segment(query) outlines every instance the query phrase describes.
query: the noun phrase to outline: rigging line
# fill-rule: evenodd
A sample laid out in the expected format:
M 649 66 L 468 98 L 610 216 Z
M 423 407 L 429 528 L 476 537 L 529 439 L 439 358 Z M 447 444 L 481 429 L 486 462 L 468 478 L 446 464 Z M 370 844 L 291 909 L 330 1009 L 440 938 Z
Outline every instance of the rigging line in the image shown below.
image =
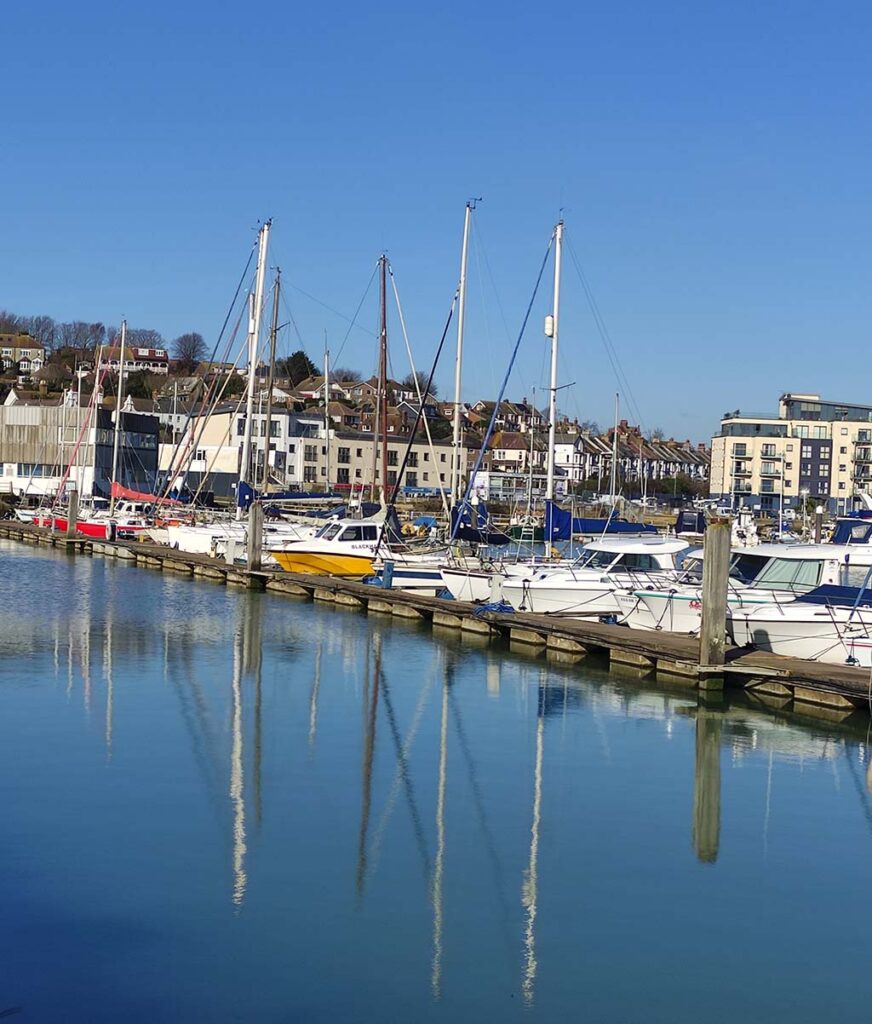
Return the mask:
M 581 267 L 571 239 L 566 237 L 567 245 L 572 262 L 583 288 L 600 337 L 621 389 L 632 406 L 634 414 L 638 419 L 641 427 L 643 424 L 641 414 L 633 392 L 595 298 Z
M 286 291 L 280 291 L 280 301 L 284 306 L 288 316 L 289 321 L 293 328 L 302 350 L 305 351 L 305 344 L 300 332 L 292 310 L 286 296 Z
M 389 261 L 388 267 L 402 332 L 414 382 L 419 405 L 419 414 L 423 411 L 424 399 L 414 362 L 396 282 L 392 267 Z M 437 465 L 436 453 L 434 448 L 427 416 L 416 417 L 416 428 L 419 417 L 423 420 L 429 450 L 434 466 Z M 450 514 L 447 500 L 444 489 L 440 487 L 440 495 L 445 515 L 448 520 Z M 428 387 L 432 385 L 432 378 L 435 371 L 435 363 L 428 382 Z M 413 429 L 412 440 L 416 437 Z
M 490 319 L 487 312 L 487 305 L 485 298 L 484 282 L 481 265 L 481 245 L 477 244 L 473 246 L 478 281 L 481 298 L 481 308 L 484 325 L 484 330 L 486 349 L 491 377 L 489 383 L 492 389 L 497 384 L 493 373 L 496 363 L 492 337 L 490 327 Z M 471 233 L 475 232 L 475 218 L 470 218 Z
M 351 331 L 356 325 L 357 318 L 365 302 L 377 273 L 378 269 L 378 262 L 374 267 L 370 278 L 360 300 L 344 337 L 334 358 L 334 363 L 340 358 Z M 359 326 L 359 329 L 369 333 L 365 328 Z
M 388 509 L 392 510 L 395 506 L 400 487 L 400 483 L 406 470 L 414 441 L 415 436 L 419 428 L 424 411 L 424 406 L 421 402 L 404 455 L 401 466 L 399 467 L 388 504 Z M 437 365 L 441 355 L 458 300 L 459 286 L 452 302 L 434 359 L 426 386 L 428 393 L 431 388 Z M 382 541 L 387 531 L 382 529 L 373 557 L 377 557 Z M 384 424 L 382 429 L 386 431 L 387 424 Z
M 373 337 L 377 337 L 376 333 L 371 331 L 360 325 L 355 323 L 355 318 L 350 318 L 333 307 L 323 302 L 303 289 L 291 282 L 286 283 L 293 288 L 312 301 L 321 306 L 348 323 L 353 327 L 355 326 L 360 330 Z M 373 279 L 377 271 L 373 270 Z M 364 304 L 362 299 L 360 305 Z M 371 278 L 370 285 L 373 282 Z
M 480 469 L 489 442 L 493 434 L 495 423 L 521 342 L 523 338 L 542 279 L 554 241 L 555 235 L 552 231 L 522 323 L 500 390 L 495 403 L 491 418 L 472 472 L 469 476 L 466 489 L 460 505 L 460 512 L 469 505 L 469 500 L 473 484 Z M 458 514 L 452 527 L 450 540 L 454 540 L 461 522 L 462 514 Z

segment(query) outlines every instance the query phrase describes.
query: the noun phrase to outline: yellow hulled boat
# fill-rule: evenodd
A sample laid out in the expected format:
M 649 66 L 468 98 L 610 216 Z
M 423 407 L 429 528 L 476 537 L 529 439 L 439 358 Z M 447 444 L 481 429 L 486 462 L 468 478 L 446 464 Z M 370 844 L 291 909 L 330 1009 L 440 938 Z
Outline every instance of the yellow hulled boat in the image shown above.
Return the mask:
M 343 520 L 328 523 L 311 539 L 287 542 L 283 546 L 270 549 L 270 553 L 282 569 L 289 572 L 312 575 L 326 575 L 350 578 L 361 578 L 374 573 L 373 561 L 384 525 L 384 520 Z

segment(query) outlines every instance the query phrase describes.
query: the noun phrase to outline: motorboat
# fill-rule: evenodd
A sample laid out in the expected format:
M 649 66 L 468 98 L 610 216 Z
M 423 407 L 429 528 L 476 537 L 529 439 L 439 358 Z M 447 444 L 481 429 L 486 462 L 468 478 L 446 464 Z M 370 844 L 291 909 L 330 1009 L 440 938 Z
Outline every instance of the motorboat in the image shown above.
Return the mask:
M 604 538 L 585 545 L 579 558 L 568 567 L 541 568 L 520 578 L 507 578 L 502 585 L 502 596 L 518 611 L 580 617 L 620 615 L 623 610 L 616 593 L 642 588 L 646 583 L 659 584 L 679 577 L 681 559 L 690 546 L 683 539 L 640 536 L 629 538 Z
M 756 648 L 784 655 L 831 664 L 845 664 L 872 669 L 872 596 L 865 589 L 825 585 L 788 601 L 775 600 L 763 605 L 732 610 L 730 630 L 733 641 L 740 646 L 750 645 Z
M 368 519 L 343 519 L 329 522 L 318 530 L 311 538 L 286 542 L 281 548 L 270 548 L 271 555 L 284 571 L 310 575 L 328 575 L 349 578 L 362 578 L 373 573 L 373 565 L 385 526 L 385 517 L 382 513 L 379 517 Z
M 851 561 L 851 552 L 844 548 L 836 550 L 829 544 L 792 544 L 765 543 L 734 550 L 731 555 L 727 600 L 727 619 L 736 611 L 779 602 L 788 602 L 822 585 L 845 584 Z M 683 566 L 683 575 L 666 586 L 649 583 L 633 591 L 622 621 L 633 628 L 656 629 L 692 634 L 700 630 L 702 605 L 701 560 L 691 560 Z

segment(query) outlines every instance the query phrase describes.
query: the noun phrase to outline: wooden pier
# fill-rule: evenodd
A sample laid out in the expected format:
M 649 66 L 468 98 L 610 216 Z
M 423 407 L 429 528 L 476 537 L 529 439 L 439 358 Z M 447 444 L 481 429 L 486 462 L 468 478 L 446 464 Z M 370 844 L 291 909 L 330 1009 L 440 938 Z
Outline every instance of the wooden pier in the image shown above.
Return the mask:
M 725 685 L 742 687 L 762 704 L 775 710 L 796 710 L 841 722 L 859 709 L 872 714 L 872 673 L 849 666 L 828 665 L 740 648 L 725 648 L 723 665 L 701 665 L 699 638 L 662 631 L 643 631 L 586 620 L 536 614 L 493 611 L 470 603 L 439 598 L 323 576 L 308 576 L 268 570 L 251 571 L 209 556 L 185 553 L 152 543 L 99 541 L 80 536 L 71 537 L 11 520 L 0 521 L 0 536 L 25 543 L 49 545 L 69 552 L 121 559 L 139 567 L 185 575 L 230 586 L 260 590 L 332 604 L 337 607 L 427 623 L 435 630 L 454 630 L 499 642 L 508 641 L 512 648 L 565 663 L 579 662 L 590 655 L 608 658 L 610 669 L 641 679 L 652 675 L 662 682 L 705 690 Z

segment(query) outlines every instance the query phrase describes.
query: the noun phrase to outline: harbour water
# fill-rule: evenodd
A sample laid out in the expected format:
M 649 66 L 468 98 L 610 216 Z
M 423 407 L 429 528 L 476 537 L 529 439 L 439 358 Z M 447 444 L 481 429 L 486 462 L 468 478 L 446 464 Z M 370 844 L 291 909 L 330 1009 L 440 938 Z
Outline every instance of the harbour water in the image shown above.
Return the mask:
M 864 894 L 872 880 L 872 803 L 867 785 L 868 736 L 854 726 L 797 724 L 735 701 L 700 708 L 693 691 L 667 691 L 609 674 L 594 662 L 563 666 L 492 644 L 385 619 L 141 570 L 115 560 L 74 557 L 0 541 L 0 755 L 2 950 L 0 1009 L 23 1021 L 451 1021 L 802 1022 L 864 1014 L 865 997 L 856 981 L 868 949 Z

